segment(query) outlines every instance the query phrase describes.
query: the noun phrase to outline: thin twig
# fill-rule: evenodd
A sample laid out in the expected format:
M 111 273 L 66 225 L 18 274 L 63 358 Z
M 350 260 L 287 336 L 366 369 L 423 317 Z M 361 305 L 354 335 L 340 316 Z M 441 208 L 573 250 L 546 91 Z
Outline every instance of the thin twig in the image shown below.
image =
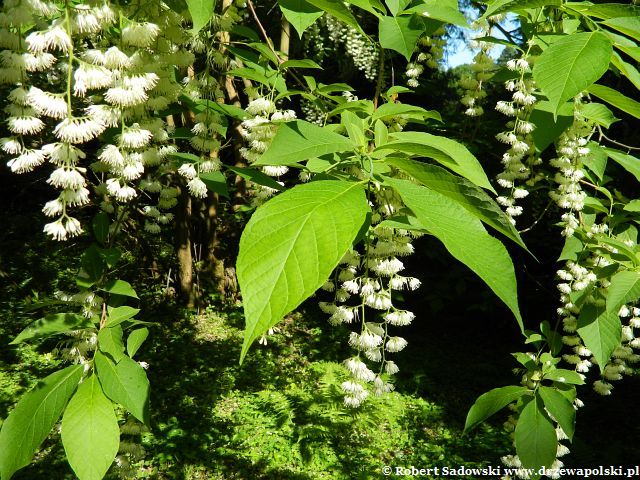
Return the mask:
M 384 79 L 384 51 L 381 47 L 380 52 L 380 56 L 378 76 L 376 84 L 376 88 L 374 98 L 374 108 L 378 107 L 379 98 L 381 94 L 382 87 Z
M 599 139 L 604 139 L 618 146 L 625 148 L 629 150 L 640 150 L 640 147 L 635 147 L 627 145 L 610 138 L 605 135 L 600 126 L 598 126 L 599 135 Z
M 519 231 L 520 234 L 525 233 L 533 229 L 539 222 L 544 216 L 552 204 L 554 200 L 550 200 L 547 204 L 543 211 L 537 219 L 527 228 Z

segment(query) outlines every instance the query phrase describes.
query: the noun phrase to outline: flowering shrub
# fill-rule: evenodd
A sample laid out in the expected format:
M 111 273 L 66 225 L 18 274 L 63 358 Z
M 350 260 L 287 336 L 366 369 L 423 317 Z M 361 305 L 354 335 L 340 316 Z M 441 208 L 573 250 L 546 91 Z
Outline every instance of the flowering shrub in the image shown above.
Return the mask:
M 115 274 L 121 254 L 118 241 L 126 224 L 158 234 L 175 219 L 172 210 L 184 199 L 228 194 L 226 174 L 246 178 L 245 202 L 253 213 L 242 233 L 236 267 L 247 321 L 241 360 L 256 339 L 262 344 L 280 321 L 319 289 L 328 292 L 319 305 L 331 324 L 353 327 L 347 340 L 354 354 L 343 362 L 352 377 L 341 384 L 346 408 L 359 408 L 370 395 L 382 396 L 394 389 L 395 357 L 409 342 L 398 333 L 417 316 L 403 307 L 398 291 L 419 289 L 422 280 L 402 274 L 416 238 L 428 233 L 482 279 L 509 309 L 532 351 L 514 354 L 522 369 L 521 384 L 494 389 L 480 397 L 468 413 L 467 430 L 508 405 L 513 412 L 506 426 L 514 432 L 515 455 L 503 459 L 508 466 L 547 467 L 554 478 L 574 434 L 576 411 L 582 404 L 575 388 L 588 382 L 603 396 L 637 363 L 640 283 L 634 201 L 617 191 L 608 158 L 639 179 L 633 148 L 609 139 L 604 132 L 616 119 L 607 104 L 640 119 L 639 103 L 598 82 L 610 68 L 638 89 L 640 74 L 629 61 L 638 61 L 638 7 L 620 3 L 597 5 L 553 1 L 489 1 L 482 5 L 472 74 L 461 79 L 463 112 L 478 122 L 487 108 L 485 84 L 504 84 L 504 97 L 494 108 L 509 118 L 496 140 L 507 145 L 495 183 L 503 190 L 498 195 L 478 159 L 460 142 L 443 135 L 441 114 L 398 100 L 420 86 L 425 67 L 438 68 L 446 25 L 468 26 L 455 1 L 357 1 L 352 5 L 321 0 L 277 1 L 287 28 L 294 27 L 312 58 L 289 59 L 289 51 L 277 51 L 252 2 L 142 2 L 9 0 L 0 14 L 0 81 L 7 89 L 7 136 L 0 141 L 10 169 L 19 175 L 52 164 L 47 182 L 60 192 L 42 208 L 51 221 L 42 228 L 53 240 L 64 241 L 91 230 L 95 241 L 82 256 L 76 292 L 59 294 L 68 311 L 49 314 L 20 333 L 13 344 L 62 333 L 71 338 L 58 353 L 73 364 L 45 378 L 18 403 L 0 431 L 0 478 L 7 479 L 27 464 L 61 416 L 62 440 L 70 465 L 81 480 L 102 478 L 114 461 L 123 466 L 140 451 L 119 437 L 149 424 L 147 363 L 132 360 L 150 332 L 129 303 L 138 299 L 134 288 Z M 566 241 L 560 260 L 558 319 L 545 320 L 536 331 L 519 311 L 514 266 L 506 248 L 485 226 L 526 250 L 515 222 L 523 212 L 523 198 L 546 192 L 562 211 L 558 232 Z M 323 84 L 307 73 L 330 60 L 319 54 L 327 42 L 333 52 L 343 51 L 372 89 L 367 98 L 358 99 L 344 83 Z M 518 15 L 524 37 L 522 42 L 492 37 L 509 11 Z M 519 53 L 500 66 L 490 57 L 492 43 L 507 43 Z M 74 212 L 89 205 L 99 209 L 90 226 L 82 224 Z M 230 142 L 238 151 L 235 165 L 221 161 L 221 153 Z M 121 428 L 114 403 L 129 413 Z M 405 78 L 396 79 L 395 64 L 402 62 Z M 599 145 L 607 141 L 628 151 Z M 234 77 L 245 87 L 238 94 Z

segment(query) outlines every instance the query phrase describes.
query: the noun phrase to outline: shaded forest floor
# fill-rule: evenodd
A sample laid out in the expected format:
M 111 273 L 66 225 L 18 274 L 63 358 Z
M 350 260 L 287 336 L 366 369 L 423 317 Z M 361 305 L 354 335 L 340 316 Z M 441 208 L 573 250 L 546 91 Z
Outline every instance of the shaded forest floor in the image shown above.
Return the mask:
M 138 357 L 150 364 L 152 431 L 125 438 L 143 446 L 146 452 L 131 478 L 195 480 L 206 479 L 357 479 L 384 478 L 380 470 L 383 465 L 425 467 L 498 465 L 500 456 L 510 452 L 510 439 L 500 426 L 507 416 L 500 414 L 468 435 L 461 435 L 467 410 L 479 394 L 495 387 L 517 382 L 510 353 L 524 348 L 511 318 L 479 281 L 475 281 L 463 267 L 449 264 L 441 247 L 429 245 L 424 256 L 411 263 L 418 269 L 428 268 L 422 289 L 405 299 L 418 318 L 403 334 L 411 343 L 396 359 L 401 370 L 394 393 L 370 401 L 358 411 L 343 408 L 339 385 L 346 376 L 339 363 L 349 355 L 346 329 L 330 327 L 311 299 L 302 313 L 290 316 L 264 346 L 255 345 L 242 366 L 238 365 L 243 323 L 241 308 L 209 297 L 201 312 L 184 310 L 163 294 L 164 280 L 139 277 L 144 320 L 157 322 Z M 14 214 L 2 220 L 6 228 L 0 235 L 0 414 L 3 419 L 24 391 L 58 366 L 58 361 L 46 354 L 56 345 L 55 340 L 18 348 L 6 345 L 36 315 L 27 308 L 30 302 L 69 286 L 75 270 L 76 247 L 55 245 L 42 239 L 40 224 L 29 215 Z M 640 424 L 634 415 L 640 400 L 640 382 L 637 376 L 618 383 L 611 398 L 602 398 L 585 388 L 580 395 L 587 406 L 578 413 L 578 427 L 571 455 L 564 459 L 568 466 L 635 465 L 640 458 Z M 52 434 L 32 465 L 13 477 L 20 480 L 73 479 L 57 434 Z M 553 310 L 553 297 L 523 275 L 519 290 L 526 317 L 543 320 L 541 305 Z M 108 478 L 117 479 L 123 471 L 113 467 Z

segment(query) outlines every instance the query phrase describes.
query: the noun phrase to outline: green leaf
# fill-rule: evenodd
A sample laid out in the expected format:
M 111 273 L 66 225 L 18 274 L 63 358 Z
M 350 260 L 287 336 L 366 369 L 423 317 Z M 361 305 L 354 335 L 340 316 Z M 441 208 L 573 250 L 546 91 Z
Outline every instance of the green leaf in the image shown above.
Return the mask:
M 609 108 L 602 104 L 594 102 L 591 102 L 583 105 L 580 109 L 579 113 L 589 120 L 593 121 L 602 126 L 608 128 L 615 122 L 619 121 L 611 111 Z
M 145 327 L 131 331 L 127 339 L 127 354 L 131 357 L 133 357 L 147 338 L 149 334 L 149 330 Z
M 408 104 L 396 103 L 385 103 L 376 109 L 376 110 L 371 117 L 371 121 L 401 115 L 407 115 L 420 118 L 434 119 L 441 122 L 442 119 L 439 113 L 435 111 L 430 111 L 423 109 L 423 108 Z
M 636 89 L 640 90 L 640 72 L 632 65 L 626 62 L 622 59 L 618 53 L 614 52 L 612 57 L 611 62 L 619 71 L 622 75 L 628 79 L 636 88 Z
M 631 201 L 623 207 L 623 210 L 631 212 L 640 212 L 640 199 L 636 199 Z
M 51 314 L 44 317 L 33 322 L 24 329 L 18 335 L 10 344 L 18 344 L 28 340 L 41 338 L 65 332 L 82 328 L 89 328 L 94 325 L 85 317 L 81 315 L 70 313 L 59 313 L 57 314 Z
M 583 159 L 583 164 L 596 175 L 599 180 L 602 181 L 604 177 L 604 173 L 606 168 L 608 156 L 604 149 L 596 142 L 589 142 L 587 145 L 590 151 L 589 155 Z
M 459 204 L 448 197 L 428 188 L 415 185 L 409 181 L 387 178 L 385 181 L 396 189 L 406 206 L 410 208 L 420 223 L 424 225 L 430 233 L 436 236 L 453 256 L 474 271 L 512 311 L 522 331 L 524 330 L 517 300 L 517 286 L 513 264 L 506 249 L 502 243 L 487 233 L 480 221 Z
M 94 235 L 97 241 L 102 244 L 106 243 L 108 239 L 109 231 L 109 224 L 110 224 L 108 215 L 104 212 L 100 212 L 92 219 L 92 227 Z
M 559 257 L 557 261 L 567 260 L 571 260 L 575 261 L 578 259 L 578 255 L 584 250 L 584 246 L 580 240 L 574 236 L 566 238 L 563 248 Z
M 223 173 L 219 171 L 204 173 L 200 173 L 199 177 L 205 184 L 210 191 L 216 193 L 225 197 L 229 199 L 229 192 L 227 186 L 226 179 Z
M 186 0 L 189 12 L 193 21 L 192 34 L 194 35 L 198 33 L 201 29 L 207 25 L 213 14 L 215 6 L 215 0 Z
M 296 59 L 292 60 L 288 60 L 281 63 L 280 68 L 302 68 L 319 69 L 323 68 L 315 62 L 309 59 Z
M 105 285 L 101 290 L 105 291 L 109 293 L 131 297 L 138 299 L 138 297 L 135 291 L 131 285 L 127 282 L 122 280 L 112 280 Z
M 618 150 L 610 148 L 604 148 L 604 150 L 609 157 L 621 166 L 635 177 L 640 182 L 640 159 L 630 155 Z
M 640 17 L 636 16 L 630 16 L 624 17 L 612 18 L 604 21 L 603 23 L 608 26 L 618 31 L 635 39 L 636 40 L 640 40 Z
M 257 209 L 242 233 L 236 269 L 243 298 L 246 325 L 241 362 L 252 342 L 263 334 L 312 294 L 324 283 L 345 253 L 351 246 L 365 221 L 369 209 L 363 188 L 360 184 L 327 180 L 297 186 L 275 197 Z
M 531 468 L 550 467 L 555 460 L 558 442 L 554 426 L 544 411 L 542 405 L 542 401 L 538 396 L 525 405 L 519 417 L 515 430 L 515 441 L 516 451 L 524 468 Z
M 589 15 L 589 16 L 606 19 L 615 17 L 640 16 L 640 7 L 633 5 L 628 5 L 616 3 L 591 4 L 587 2 L 572 2 L 567 4 L 569 6 L 573 9 Z
M 603 308 L 599 309 L 592 304 L 587 304 L 583 306 L 579 316 L 577 332 L 583 340 L 585 345 L 593 354 L 597 362 L 601 372 L 603 372 L 606 365 L 616 347 L 620 345 L 621 339 L 621 322 L 616 312 L 608 312 Z
M 110 307 L 108 309 L 108 313 L 107 320 L 104 327 L 113 327 L 122 323 L 130 319 L 136 315 L 140 312 L 140 310 L 132 307 L 126 306 L 121 306 L 116 308 Z
M 596 81 L 607 71 L 613 50 L 612 41 L 602 32 L 585 32 L 567 36 L 555 42 L 544 51 L 535 63 L 533 70 L 533 76 L 542 91 L 552 104 L 555 115 L 562 104 L 590 86 Z
M 464 430 L 467 431 L 483 421 L 500 410 L 529 392 L 528 388 L 521 386 L 507 386 L 498 388 L 485 393 L 478 398 L 467 414 Z
M 631 270 L 624 270 L 614 275 L 611 279 L 611 283 L 608 289 L 606 304 L 606 310 L 610 313 L 617 313 L 622 305 L 629 303 L 635 303 L 640 297 L 640 272 Z
M 308 0 L 308 3 L 324 11 L 359 31 L 360 33 L 365 34 L 354 16 L 347 6 L 342 1 L 328 0 Z
M 585 383 L 581 376 L 576 372 L 572 370 L 560 369 L 554 369 L 545 374 L 543 378 L 547 380 L 555 381 L 561 383 L 566 383 L 570 384 L 581 385 L 585 384 Z
M 301 161 L 331 153 L 352 150 L 354 147 L 350 140 L 325 128 L 301 120 L 297 120 L 280 125 L 270 146 L 267 150 L 253 165 L 290 165 Z
M 576 412 L 572 404 L 564 395 L 554 388 L 544 386 L 540 386 L 539 393 L 547 410 L 557 422 L 569 439 L 572 440 L 575 432 L 575 422 Z
M 75 394 L 71 399 L 63 415 L 61 436 L 66 455 L 69 463 L 80 480 L 101 480 L 104 476 L 113 462 L 119 449 L 120 437 L 120 430 L 112 403 L 104 394 L 96 375 L 91 375 L 78 388 Z
M 513 11 L 544 7 L 549 5 L 558 6 L 562 4 L 561 0 L 497 0 L 492 2 L 491 2 L 483 16 L 484 18 L 509 11 Z
M 538 152 L 542 152 L 558 138 L 560 134 L 566 130 L 574 122 L 574 111 L 573 104 L 569 103 L 562 105 L 556 114 L 554 105 L 553 107 L 549 101 L 539 101 L 531 113 L 529 119 L 536 127 L 532 134 L 535 148 Z
M 125 356 L 124 352 L 123 331 L 120 325 L 101 329 L 98 334 L 98 344 L 100 351 L 109 355 L 117 364 Z
M 16 471 L 30 463 L 36 450 L 48 435 L 62 413 L 69 399 L 75 390 L 81 378 L 83 371 L 83 365 L 73 365 L 52 374 L 40 381 L 27 393 L 23 396 L 3 423 L 0 433 L 0 479 L 9 480 Z
M 611 88 L 602 85 L 594 84 L 587 89 L 589 93 L 605 101 L 611 105 L 637 118 L 640 118 L 640 103 L 622 94 Z
M 232 166 L 226 166 L 227 169 L 232 171 L 241 177 L 252 182 L 260 185 L 269 187 L 282 192 L 285 188 L 272 178 L 260 171 L 255 169 Z
M 418 40 L 423 32 L 423 27 L 420 21 L 416 18 L 412 16 L 408 17 L 403 16 L 399 17 L 386 16 L 379 19 L 379 37 L 380 45 L 384 48 L 393 50 L 403 55 L 409 61 L 414 50 Z
M 391 13 L 394 16 L 398 15 L 398 13 L 402 12 L 411 2 L 410 0 L 384 0 Z
M 149 425 L 149 381 L 143 368 L 131 358 L 124 356 L 117 365 L 108 357 L 99 351 L 97 351 L 94 358 L 97 374 L 105 394 L 113 401 L 120 404 L 134 416 L 145 424 Z
M 382 120 L 376 120 L 374 126 L 374 141 L 376 148 L 384 144 L 388 141 L 389 132 L 387 127 Z
M 389 142 L 377 148 L 374 152 L 378 152 L 390 149 L 403 152 L 415 156 L 432 158 L 451 170 L 466 178 L 480 187 L 485 188 L 495 193 L 479 161 L 461 144 L 449 138 L 432 135 L 424 132 L 399 132 L 389 136 Z
M 453 8 L 450 6 L 442 5 L 442 0 L 427 0 L 420 4 L 407 10 L 402 13 L 415 13 L 427 18 L 467 28 L 469 24 L 465 17 L 457 8 Z
M 615 44 L 614 46 L 626 54 L 633 58 L 636 62 L 640 62 L 640 47 L 638 46 L 633 46 L 621 45 Z
M 525 249 L 527 249 L 519 234 L 502 210 L 481 188 L 463 178 L 456 176 L 437 166 L 419 162 L 409 159 L 392 158 L 386 161 L 411 176 L 423 185 L 444 195 L 456 201 L 471 213 L 485 223 L 503 234 Z

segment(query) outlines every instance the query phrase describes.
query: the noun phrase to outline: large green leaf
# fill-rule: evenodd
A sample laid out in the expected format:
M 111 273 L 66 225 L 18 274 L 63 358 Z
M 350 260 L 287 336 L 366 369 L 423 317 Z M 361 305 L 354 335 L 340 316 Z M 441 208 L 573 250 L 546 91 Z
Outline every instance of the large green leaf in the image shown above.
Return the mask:
M 343 2 L 332 0 L 308 0 L 308 3 L 324 11 L 364 34 L 362 29 L 353 14 Z
M 115 458 L 119 448 L 120 436 L 119 426 L 112 403 L 104 394 L 96 376 L 92 375 L 81 384 L 69 403 L 63 415 L 61 437 L 69 463 L 80 480 L 101 480 L 104 476 Z
M 640 40 L 640 17 L 636 16 L 630 16 L 624 17 L 612 18 L 604 21 L 603 23 L 612 28 L 635 39 L 636 40 Z
M 250 168 L 246 168 L 234 166 L 227 166 L 226 168 L 232 171 L 241 177 L 254 183 L 264 186 L 280 191 L 284 190 L 284 187 L 272 178 L 262 172 L 262 171 Z
M 425 186 L 442 194 L 456 201 L 471 213 L 488 225 L 500 232 L 522 247 L 527 249 L 518 232 L 499 206 L 479 187 L 465 179 L 454 175 L 442 168 L 437 166 L 419 162 L 410 159 L 394 158 L 387 160 L 387 163 L 396 167 L 408 174 Z
M 400 16 L 396 17 L 390 16 L 386 16 L 379 19 L 379 40 L 382 47 L 393 50 L 403 55 L 409 61 L 414 50 L 417 42 L 424 30 L 421 22 L 416 18 L 412 16 Z
M 461 175 L 480 187 L 485 188 L 495 193 L 481 165 L 466 147 L 454 140 L 444 137 L 432 135 L 424 132 L 399 132 L 389 136 L 389 142 L 375 149 L 383 154 L 385 150 L 397 150 L 415 156 L 432 158 L 451 170 Z
M 132 307 L 126 306 L 121 306 L 116 308 L 110 307 L 108 309 L 108 316 L 104 327 L 112 327 L 120 324 L 130 319 L 136 315 L 140 312 L 140 310 Z
M 631 270 L 624 270 L 614 275 L 611 279 L 611 283 L 608 289 L 606 304 L 607 311 L 613 313 L 617 313 L 622 305 L 629 303 L 635 303 L 640 297 L 640 272 Z
M 143 368 L 136 362 L 125 355 L 116 365 L 107 355 L 97 351 L 94 358 L 97 374 L 105 394 L 112 400 L 122 405 L 139 420 L 146 424 L 149 424 L 149 381 Z
M 463 14 L 458 9 L 457 4 L 454 8 L 452 5 L 444 5 L 442 0 L 423 0 L 423 3 L 406 10 L 404 13 L 416 13 L 421 15 L 428 19 L 431 19 L 463 27 L 468 27 L 468 22 Z
M 197 34 L 201 29 L 207 25 L 213 14 L 215 6 L 215 0 L 186 0 L 187 5 L 193 21 L 192 34 Z
M 145 327 L 143 327 L 132 331 L 129 335 L 127 339 L 127 353 L 131 358 L 135 355 L 148 336 L 149 330 Z
M 479 219 L 470 213 L 458 203 L 445 195 L 425 187 L 419 186 L 405 180 L 387 178 L 385 181 L 396 189 L 406 206 L 410 208 L 420 223 L 424 225 L 430 233 L 436 236 L 445 246 L 450 253 L 477 274 L 512 311 L 517 320 L 521 330 L 524 330 L 517 300 L 517 286 L 513 264 L 507 250 L 501 242 L 488 234 Z
M 117 326 L 102 328 L 98 334 L 98 346 L 101 351 L 110 355 L 116 363 L 120 361 L 125 356 L 124 352 L 123 331 L 120 325 L 115 325 Z
M 520 414 L 515 431 L 515 441 L 516 451 L 524 468 L 531 468 L 550 467 L 555 460 L 558 442 L 554 426 L 544 411 L 541 399 L 536 397 L 527 403 Z
M 566 383 L 570 384 L 581 385 L 585 384 L 585 382 L 578 372 L 573 370 L 559 369 L 553 369 L 543 376 L 544 379 L 555 381 L 561 383 Z
M 572 404 L 563 393 L 554 388 L 545 386 L 541 386 L 539 390 L 540 397 L 541 397 L 547 410 L 558 423 L 569 439 L 571 440 L 575 432 L 575 420 L 576 412 Z
M 640 15 L 640 7 L 635 5 L 615 3 L 592 4 L 589 2 L 569 2 L 565 4 L 572 9 L 591 16 L 604 19 L 619 17 L 631 17 Z
M 580 114 L 584 116 L 584 117 L 601 125 L 608 129 L 611 125 L 619 120 L 614 115 L 609 108 L 602 104 L 594 102 L 590 102 L 583 105 L 580 109 Z
M 135 298 L 139 298 L 131 285 L 127 282 L 122 280 L 117 279 L 111 281 L 101 289 L 107 292 L 113 294 L 121 295 Z
M 619 70 L 620 74 L 627 78 L 636 88 L 636 89 L 640 90 L 640 72 L 634 66 L 627 62 L 625 62 L 617 52 L 614 52 L 610 62 Z
M 566 103 L 560 107 L 556 114 L 555 107 L 548 101 L 539 101 L 536 104 L 529 117 L 529 121 L 535 125 L 535 129 L 532 133 L 535 149 L 542 152 L 558 138 L 560 134 L 566 130 L 573 122 L 574 118 L 574 108 L 573 103 Z
M 278 3 L 282 12 L 285 17 L 296 30 L 300 38 L 301 38 L 304 31 L 315 22 L 318 18 L 322 16 L 323 11 L 304 0 L 278 0 Z
M 23 396 L 2 425 L 0 433 L 0 479 L 9 480 L 14 472 L 30 463 L 36 450 L 48 435 L 62 413 L 69 399 L 75 390 L 81 378 L 83 371 L 83 365 L 73 365 L 52 374 L 40 381 L 27 393 Z
M 587 32 L 570 35 L 556 41 L 543 52 L 535 63 L 533 70 L 533 76 L 543 93 L 547 96 L 553 107 L 554 113 L 558 111 L 561 105 L 594 83 L 607 71 L 613 50 L 612 42 L 603 32 Z
M 331 153 L 353 150 L 354 146 L 349 139 L 329 130 L 301 120 L 281 124 L 268 149 L 253 165 L 289 165 L 312 158 Z
M 604 150 L 609 157 L 621 166 L 635 177 L 640 182 L 640 159 L 628 154 L 618 150 L 610 148 L 604 148 Z
M 500 410 L 529 392 L 528 388 L 521 386 L 507 386 L 498 388 L 485 393 L 479 397 L 468 412 L 465 424 L 464 431 L 468 430 L 472 428 Z
M 483 16 L 486 17 L 506 12 L 526 9 L 543 7 L 550 5 L 559 6 L 563 2 L 560 0 L 497 0 L 492 2 L 491 2 Z
M 611 105 L 637 118 L 640 118 L 640 103 L 626 96 L 611 88 L 602 85 L 594 84 L 587 89 L 589 93 L 605 101 Z
M 241 361 L 254 340 L 263 334 L 312 294 L 324 283 L 354 240 L 365 222 L 369 209 L 363 188 L 360 184 L 327 180 L 297 186 L 275 197 L 257 209 L 245 228 L 241 237 L 237 265 L 237 275 L 243 298 L 246 326 Z
M 591 304 L 587 304 L 582 309 L 579 316 L 577 332 L 584 342 L 585 346 L 592 352 L 602 373 L 615 348 L 620 345 L 621 339 L 621 322 L 616 312 L 609 312 L 604 308 L 598 308 Z
M 92 327 L 93 325 L 87 318 L 81 315 L 70 313 L 59 313 L 57 314 L 51 314 L 41 319 L 34 321 L 23 330 L 10 344 L 18 344 L 28 340 L 45 337 L 76 329 Z

